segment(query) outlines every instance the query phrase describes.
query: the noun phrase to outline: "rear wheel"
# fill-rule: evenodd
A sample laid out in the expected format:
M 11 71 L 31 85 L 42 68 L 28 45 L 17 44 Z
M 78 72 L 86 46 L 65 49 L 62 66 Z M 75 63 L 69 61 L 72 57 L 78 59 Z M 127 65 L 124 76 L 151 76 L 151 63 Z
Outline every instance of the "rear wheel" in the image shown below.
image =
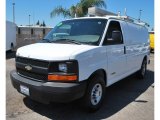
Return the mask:
M 83 99 L 84 102 L 83 103 L 86 109 L 91 112 L 98 110 L 102 104 L 104 98 L 105 92 L 105 83 L 102 77 L 98 76 L 96 76 L 91 79 L 87 89 L 85 95 Z
M 154 49 L 151 48 L 150 51 L 150 53 L 153 53 Z
M 142 63 L 141 68 L 138 72 L 138 76 L 140 79 L 144 79 L 146 74 L 147 64 L 147 60 L 145 58 Z

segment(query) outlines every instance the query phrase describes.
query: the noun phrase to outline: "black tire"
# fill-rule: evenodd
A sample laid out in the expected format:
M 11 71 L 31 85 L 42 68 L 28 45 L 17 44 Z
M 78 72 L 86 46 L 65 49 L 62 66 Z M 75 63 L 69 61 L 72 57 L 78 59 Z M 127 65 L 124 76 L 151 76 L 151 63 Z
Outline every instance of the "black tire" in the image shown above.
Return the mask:
M 102 77 L 98 76 L 94 76 L 96 77 L 91 78 L 89 83 L 85 94 L 82 101 L 84 103 L 82 103 L 84 107 L 85 107 L 87 111 L 92 112 L 93 112 L 99 109 L 101 106 L 103 102 L 105 94 L 105 83 Z M 96 91 L 96 88 L 99 89 L 101 89 Z M 102 90 L 102 92 L 99 91 Z M 99 97 L 100 95 L 102 97 Z M 94 95 L 95 97 L 93 97 Z M 97 95 L 98 97 L 96 97 Z M 97 101 L 97 105 L 96 103 Z
M 147 60 L 145 58 L 142 63 L 141 68 L 138 72 L 138 76 L 140 79 L 144 79 L 146 74 L 147 66 Z
M 150 49 L 150 53 L 153 53 L 154 50 L 152 49 Z
M 11 43 L 11 50 L 13 53 L 14 49 L 14 45 L 15 44 Z

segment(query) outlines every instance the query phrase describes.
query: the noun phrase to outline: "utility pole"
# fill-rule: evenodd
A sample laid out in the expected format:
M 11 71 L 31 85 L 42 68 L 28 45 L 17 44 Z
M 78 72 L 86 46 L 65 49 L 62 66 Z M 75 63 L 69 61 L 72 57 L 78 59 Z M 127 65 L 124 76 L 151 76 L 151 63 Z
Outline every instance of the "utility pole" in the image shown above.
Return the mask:
M 29 13 L 29 27 L 30 25 L 30 17 L 31 15 Z
M 31 31 L 30 18 L 31 15 L 29 13 L 29 30 Z M 31 32 L 30 36 L 30 40 L 32 36 L 31 37 L 32 32 Z
M 12 3 L 13 7 L 13 23 L 15 23 L 15 3 Z
M 127 16 L 127 8 L 125 8 L 124 11 L 124 16 Z
M 142 12 L 141 14 L 142 10 L 139 10 L 139 19 L 138 19 L 140 23 L 141 17 Z

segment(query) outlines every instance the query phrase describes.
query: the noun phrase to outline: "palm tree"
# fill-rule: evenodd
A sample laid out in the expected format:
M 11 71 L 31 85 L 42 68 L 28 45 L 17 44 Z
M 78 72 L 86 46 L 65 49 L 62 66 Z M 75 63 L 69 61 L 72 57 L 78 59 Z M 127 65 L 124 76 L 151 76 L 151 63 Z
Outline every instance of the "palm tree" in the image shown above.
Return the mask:
M 75 5 L 73 5 L 69 8 L 68 9 L 66 8 L 61 7 L 63 6 L 59 6 L 54 9 L 53 10 L 50 14 L 51 17 L 62 15 L 64 17 L 76 17 L 74 16 L 81 17 L 87 15 L 88 9 L 90 7 L 96 6 L 97 7 L 105 7 L 106 9 L 106 5 L 104 0 L 80 0 L 80 2 Z

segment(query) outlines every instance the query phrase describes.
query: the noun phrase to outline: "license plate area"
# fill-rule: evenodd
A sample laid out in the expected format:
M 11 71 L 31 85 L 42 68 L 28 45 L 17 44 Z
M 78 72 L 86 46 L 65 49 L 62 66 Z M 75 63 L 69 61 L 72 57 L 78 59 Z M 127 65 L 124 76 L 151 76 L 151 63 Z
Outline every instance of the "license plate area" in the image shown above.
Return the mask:
M 30 96 L 29 92 L 29 88 L 23 85 L 20 85 L 20 92 L 28 96 Z

